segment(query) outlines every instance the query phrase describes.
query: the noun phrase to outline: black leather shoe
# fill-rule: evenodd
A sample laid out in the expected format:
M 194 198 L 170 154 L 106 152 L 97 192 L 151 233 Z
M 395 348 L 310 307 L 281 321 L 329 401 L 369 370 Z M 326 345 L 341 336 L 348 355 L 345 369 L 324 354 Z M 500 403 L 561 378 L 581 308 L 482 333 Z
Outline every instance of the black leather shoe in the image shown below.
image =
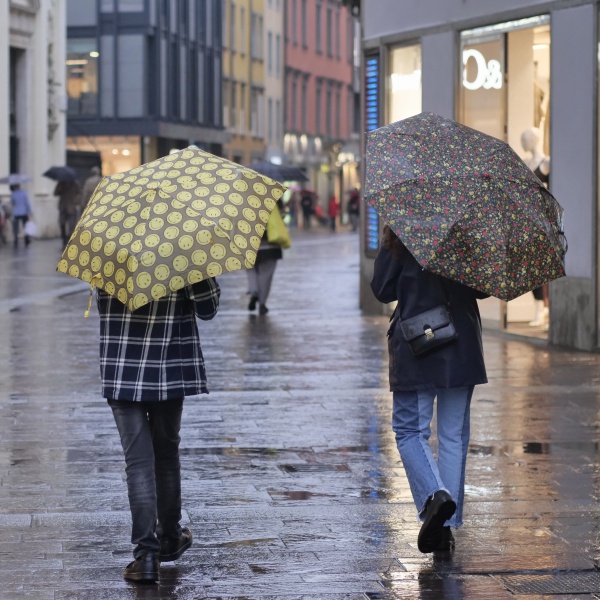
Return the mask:
M 248 306 L 248 310 L 250 311 L 254 311 L 256 309 L 256 305 L 258 301 L 258 297 L 252 295 L 249 302 Z
M 439 553 L 448 552 L 453 552 L 455 548 L 455 539 L 449 526 L 443 527 L 441 542 L 438 545 L 434 550 L 434 552 L 441 552 Z
M 418 538 L 418 549 L 423 553 L 428 553 L 433 552 L 442 541 L 445 522 L 450 519 L 456 510 L 456 504 L 449 493 L 443 490 L 439 490 L 427 501 L 425 512 L 425 518 L 420 530 Z
M 191 531 L 187 528 L 182 528 L 182 529 L 179 539 L 162 538 L 160 541 L 160 550 L 158 556 L 158 560 L 161 562 L 170 562 L 178 559 L 187 549 L 191 547 L 193 538 Z
M 259 314 L 261 315 L 265 315 L 267 314 L 269 310 L 266 305 L 262 304 L 260 304 L 259 307 Z
M 125 567 L 124 578 L 128 580 L 139 582 L 156 582 L 159 577 L 159 561 L 155 552 L 147 552 L 146 554 L 137 558 Z

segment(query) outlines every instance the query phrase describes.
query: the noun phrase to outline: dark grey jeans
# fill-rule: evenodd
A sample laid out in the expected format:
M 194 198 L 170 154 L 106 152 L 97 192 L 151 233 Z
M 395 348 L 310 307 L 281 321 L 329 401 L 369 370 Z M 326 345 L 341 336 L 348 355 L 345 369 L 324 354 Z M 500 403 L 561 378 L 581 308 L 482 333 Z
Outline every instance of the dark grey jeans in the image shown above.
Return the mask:
M 178 539 L 181 531 L 181 484 L 179 450 L 180 438 L 179 434 L 183 404 L 183 399 L 153 402 L 132 402 L 108 399 L 120 436 L 125 458 L 128 494 L 132 520 L 132 531 L 131 542 L 135 544 L 134 557 L 142 556 L 148 551 L 158 551 L 161 536 Z

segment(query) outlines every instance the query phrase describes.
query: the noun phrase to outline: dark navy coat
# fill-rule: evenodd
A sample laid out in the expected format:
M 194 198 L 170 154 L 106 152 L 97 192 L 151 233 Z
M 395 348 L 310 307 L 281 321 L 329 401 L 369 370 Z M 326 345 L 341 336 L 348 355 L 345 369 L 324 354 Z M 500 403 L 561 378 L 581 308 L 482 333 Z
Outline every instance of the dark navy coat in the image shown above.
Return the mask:
M 389 250 L 382 248 L 377 256 L 371 287 L 378 300 L 387 303 L 397 300 L 400 319 L 408 319 L 449 300 L 450 310 L 458 336 L 457 340 L 419 357 L 413 356 L 409 344 L 404 340 L 400 326 L 393 327 L 389 340 L 390 366 L 390 391 L 402 391 L 471 386 L 487 382 L 483 353 L 480 316 L 476 300 L 488 296 L 470 288 L 446 279 L 422 269 L 416 260 L 406 251 L 399 260 L 394 258 Z

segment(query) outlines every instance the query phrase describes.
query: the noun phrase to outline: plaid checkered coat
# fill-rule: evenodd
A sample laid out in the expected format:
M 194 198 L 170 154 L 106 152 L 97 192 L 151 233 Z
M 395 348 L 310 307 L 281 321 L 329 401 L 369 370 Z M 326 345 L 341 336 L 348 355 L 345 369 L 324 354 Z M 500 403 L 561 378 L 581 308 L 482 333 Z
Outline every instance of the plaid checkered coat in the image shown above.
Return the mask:
M 146 305 L 132 313 L 124 304 L 102 290 L 98 290 L 97 303 L 100 316 L 100 366 L 102 381 L 102 393 L 105 398 L 130 401 L 158 401 L 174 399 L 208 392 L 205 368 L 195 316 L 203 320 L 211 320 L 215 315 L 218 308 L 220 289 L 215 279 L 208 279 L 187 287 Z

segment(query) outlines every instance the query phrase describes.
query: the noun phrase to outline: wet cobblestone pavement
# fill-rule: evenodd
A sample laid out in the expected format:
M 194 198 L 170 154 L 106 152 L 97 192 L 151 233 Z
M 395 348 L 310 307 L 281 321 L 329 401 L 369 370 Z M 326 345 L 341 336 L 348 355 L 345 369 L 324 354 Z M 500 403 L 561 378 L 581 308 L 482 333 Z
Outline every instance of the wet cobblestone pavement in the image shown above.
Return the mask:
M 222 305 L 216 320 L 200 324 L 211 395 L 186 399 L 182 435 L 184 519 L 195 535 L 194 546 L 176 563 L 162 566 L 159 586 L 137 586 L 122 580 L 122 569 L 132 556 L 122 453 L 110 411 L 99 393 L 97 315 L 82 318 L 88 300 L 85 285 L 52 271 L 61 251 L 57 241 L 37 241 L 27 250 L 0 249 L 0 372 L 0 599 L 263 599 L 386 600 L 600 598 L 599 545 L 600 518 L 598 461 L 600 390 L 600 356 L 532 345 L 487 333 L 485 347 L 490 383 L 475 390 L 464 527 L 457 534 L 457 553 L 445 559 L 420 554 L 416 547 L 418 525 L 390 426 L 391 394 L 387 391 L 386 318 L 362 316 L 357 306 L 359 258 L 356 234 L 295 233 L 294 245 L 277 268 L 267 317 L 248 314 L 244 273 L 221 277 Z

